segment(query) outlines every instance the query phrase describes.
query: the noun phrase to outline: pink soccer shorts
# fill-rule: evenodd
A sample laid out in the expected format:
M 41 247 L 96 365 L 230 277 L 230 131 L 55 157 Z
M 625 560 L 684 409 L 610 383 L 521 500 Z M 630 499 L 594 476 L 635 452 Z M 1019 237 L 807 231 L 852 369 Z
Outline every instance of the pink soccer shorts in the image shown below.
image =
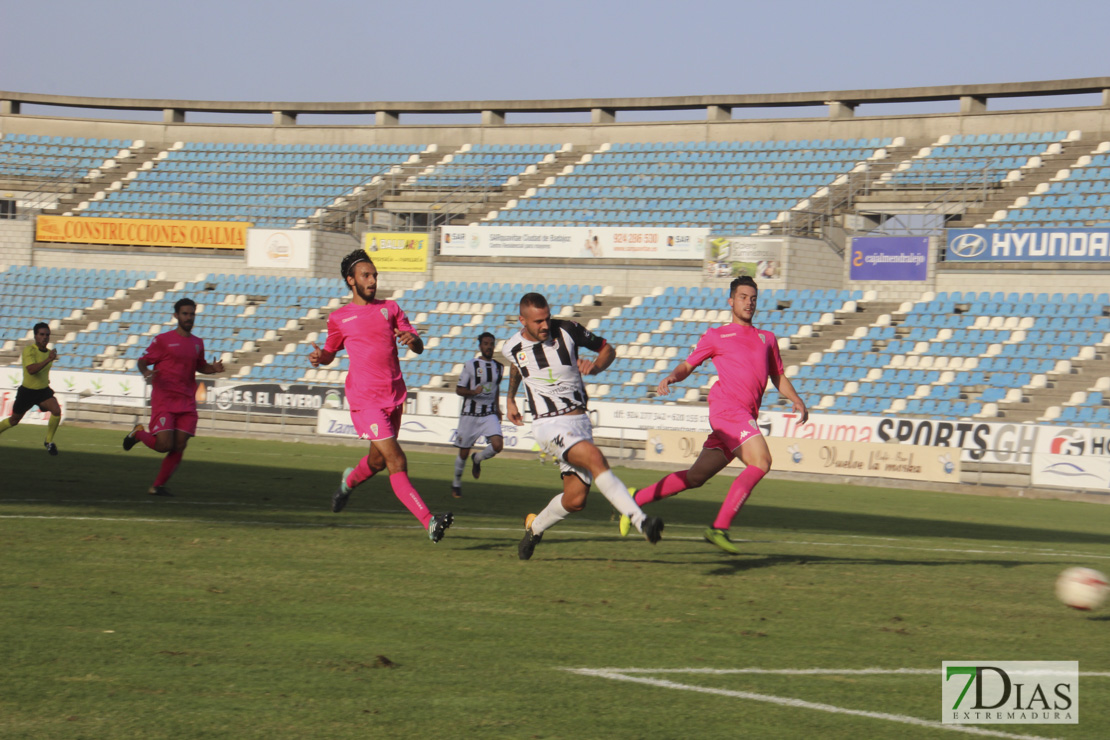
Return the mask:
M 710 408 L 710 425 L 712 430 L 703 445 L 703 449 L 717 449 L 722 451 L 731 459 L 734 455 L 734 451 L 746 442 L 756 437 L 761 437 L 762 433 L 755 418 L 745 409 L 733 407 L 718 411 Z
M 399 430 L 403 413 L 403 404 L 394 407 L 382 409 L 374 408 L 350 411 L 352 422 L 360 439 L 372 441 L 377 441 L 396 437 Z
M 168 430 L 176 430 L 184 432 L 191 436 L 195 436 L 198 424 L 198 415 L 195 411 L 180 413 L 158 411 L 153 409 L 148 429 L 149 433 L 156 434 Z

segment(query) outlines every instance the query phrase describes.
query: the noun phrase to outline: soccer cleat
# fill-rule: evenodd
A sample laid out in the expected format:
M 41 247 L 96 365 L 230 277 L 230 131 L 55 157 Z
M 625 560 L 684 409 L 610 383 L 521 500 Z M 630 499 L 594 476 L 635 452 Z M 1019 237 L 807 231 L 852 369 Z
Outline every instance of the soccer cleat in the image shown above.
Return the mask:
M 452 497 L 458 499 L 462 497 L 461 487 L 453 485 L 451 487 L 451 493 Z
M 479 479 L 481 472 L 481 461 L 477 460 L 476 458 L 472 458 L 472 475 L 474 479 Z
M 453 514 L 450 512 L 440 515 L 433 515 L 427 528 L 429 539 L 434 543 L 438 543 L 443 537 L 446 531 L 453 524 Z
M 126 435 L 123 441 L 123 449 L 127 451 L 131 450 L 139 441 L 137 437 L 133 436 L 137 433 L 144 430 L 144 426 L 141 424 L 136 424 L 130 433 Z
M 58 450 L 55 444 L 51 442 L 44 442 L 44 446 L 48 453 L 52 456 L 58 456 Z
M 148 490 L 148 494 L 155 496 L 171 497 L 174 495 L 164 486 L 153 486 Z
M 531 527 L 532 523 L 537 516 L 534 514 L 529 514 L 526 518 L 525 523 L 526 527 L 524 536 L 518 545 L 518 556 L 520 560 L 528 560 L 532 557 L 535 547 L 542 539 L 542 533 L 538 534 L 533 533 Z
M 332 499 L 331 509 L 333 513 L 339 513 L 345 508 L 352 490 L 346 483 L 347 478 L 354 470 L 354 468 L 346 468 L 342 475 L 340 484 L 333 494 Z
M 630 517 L 622 514 L 619 518 L 618 525 L 620 536 L 625 537 L 628 535 L 631 529 L 631 522 Z
M 741 552 L 730 539 L 726 530 L 710 527 L 705 530 L 704 537 L 707 541 L 725 552 L 732 554 L 741 554 Z
M 642 532 L 649 543 L 654 544 L 660 541 L 664 527 L 664 523 L 661 518 L 648 516 L 644 520 L 642 524 Z

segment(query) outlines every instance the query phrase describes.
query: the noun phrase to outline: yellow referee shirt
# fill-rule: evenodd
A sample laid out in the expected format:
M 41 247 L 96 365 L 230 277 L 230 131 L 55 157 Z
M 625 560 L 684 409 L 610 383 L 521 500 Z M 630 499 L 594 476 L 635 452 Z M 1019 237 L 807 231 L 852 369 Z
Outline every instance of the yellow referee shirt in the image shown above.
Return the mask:
M 24 347 L 22 354 L 23 376 L 22 386 L 33 390 L 46 389 L 49 385 L 49 372 L 53 362 L 48 363 L 36 373 L 32 374 L 28 371 L 28 366 L 45 361 L 48 357 L 50 350 L 42 351 L 33 343 Z

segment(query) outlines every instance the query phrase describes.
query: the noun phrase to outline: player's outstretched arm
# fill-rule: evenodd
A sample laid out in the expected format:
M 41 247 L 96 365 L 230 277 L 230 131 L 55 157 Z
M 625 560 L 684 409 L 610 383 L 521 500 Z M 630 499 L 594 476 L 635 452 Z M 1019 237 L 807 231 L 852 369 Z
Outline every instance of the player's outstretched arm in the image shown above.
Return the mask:
M 804 425 L 808 420 L 808 409 L 794 388 L 789 378 L 772 373 L 770 378 L 776 389 L 792 403 L 794 413 L 799 416 L 799 424 Z
M 683 381 L 693 372 L 693 368 L 688 362 L 683 361 L 665 378 L 661 381 L 657 387 L 657 395 L 664 396 L 669 394 L 671 384 Z
M 224 372 L 224 366 L 221 360 L 214 363 L 206 363 L 200 370 L 201 373 L 206 374 L 216 374 Z
M 331 364 L 335 357 L 335 353 L 319 348 L 317 344 L 313 341 L 312 345 L 314 349 L 309 355 L 309 362 L 314 367 L 319 367 L 321 364 L 326 366 Z

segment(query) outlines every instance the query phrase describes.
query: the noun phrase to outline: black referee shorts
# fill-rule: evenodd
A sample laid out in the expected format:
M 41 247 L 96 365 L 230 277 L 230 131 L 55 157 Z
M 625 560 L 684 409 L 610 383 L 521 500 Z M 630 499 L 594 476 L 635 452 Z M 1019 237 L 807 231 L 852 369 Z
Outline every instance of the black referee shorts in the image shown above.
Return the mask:
M 21 385 L 17 390 L 16 396 L 13 405 L 13 415 L 23 415 L 33 407 L 37 406 L 42 410 L 42 404 L 46 401 L 54 397 L 54 391 L 49 387 L 41 389 L 30 389 Z

